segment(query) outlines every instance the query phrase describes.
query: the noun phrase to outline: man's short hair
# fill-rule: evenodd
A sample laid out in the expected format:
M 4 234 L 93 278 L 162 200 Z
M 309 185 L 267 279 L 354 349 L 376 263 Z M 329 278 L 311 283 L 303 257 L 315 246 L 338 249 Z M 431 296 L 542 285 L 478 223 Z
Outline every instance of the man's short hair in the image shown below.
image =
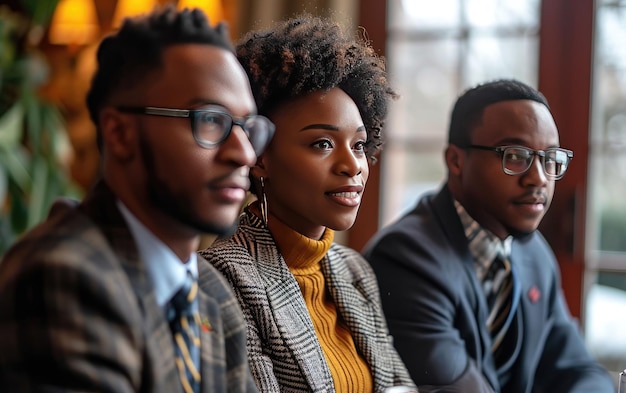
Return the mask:
M 488 106 L 495 103 L 512 100 L 530 100 L 538 102 L 549 108 L 548 102 L 543 94 L 528 85 L 516 80 L 510 79 L 501 79 L 478 85 L 465 91 L 457 100 L 452 111 L 449 128 L 448 139 L 448 143 L 463 147 L 471 144 L 471 131 L 480 123 L 484 109 Z
M 97 129 L 99 113 L 114 93 L 121 90 L 128 90 L 140 84 L 154 71 L 162 66 L 162 51 L 171 45 L 194 43 L 212 45 L 226 49 L 234 53 L 225 25 L 221 23 L 214 28 L 209 23 L 204 13 L 198 9 L 177 11 L 172 5 L 154 11 L 146 16 L 126 19 L 119 31 L 107 37 L 100 43 L 97 54 L 97 68 L 86 100 L 90 116 Z M 98 129 L 98 146 L 101 146 L 101 136 Z

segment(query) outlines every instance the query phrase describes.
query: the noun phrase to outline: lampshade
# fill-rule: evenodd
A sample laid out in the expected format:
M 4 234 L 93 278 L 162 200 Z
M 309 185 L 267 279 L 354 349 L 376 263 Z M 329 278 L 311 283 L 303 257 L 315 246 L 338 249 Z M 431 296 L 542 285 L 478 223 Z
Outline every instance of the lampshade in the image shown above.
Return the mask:
M 220 21 L 224 20 L 224 15 L 223 8 L 221 0 L 178 0 L 178 9 L 181 10 L 185 8 L 198 8 L 202 10 L 207 16 L 211 24 L 215 24 Z
M 84 45 L 96 40 L 99 33 L 99 26 L 97 18 L 96 9 L 93 0 L 60 0 L 52 17 L 49 34 L 49 39 L 52 44 L 71 45 Z
M 112 26 L 115 28 L 119 27 L 122 23 L 122 21 L 126 18 L 148 13 L 152 11 L 157 4 L 157 0 L 118 0 L 113 19 Z

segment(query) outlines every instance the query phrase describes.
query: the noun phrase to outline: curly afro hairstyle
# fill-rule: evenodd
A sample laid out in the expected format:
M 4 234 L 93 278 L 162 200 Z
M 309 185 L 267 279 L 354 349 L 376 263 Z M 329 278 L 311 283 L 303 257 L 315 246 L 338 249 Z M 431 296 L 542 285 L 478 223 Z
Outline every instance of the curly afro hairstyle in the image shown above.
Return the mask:
M 198 9 L 177 11 L 173 6 L 166 6 L 145 16 L 126 19 L 119 31 L 107 37 L 100 43 L 97 53 L 97 68 L 86 101 L 91 118 L 97 129 L 99 112 L 114 94 L 141 84 L 156 70 L 162 66 L 162 52 L 172 45 L 192 43 L 214 45 L 234 53 L 234 48 L 231 44 L 225 24 L 218 24 L 215 28 L 211 27 L 204 13 Z M 98 130 L 98 146 L 101 147 L 101 136 Z
M 366 154 L 372 163 L 375 159 L 382 146 L 381 132 L 384 126 L 390 99 L 398 97 L 396 93 L 389 85 L 384 61 L 364 39 L 346 36 L 339 25 L 331 20 L 305 14 L 278 23 L 268 30 L 260 30 L 247 33 L 236 47 L 236 54 L 248 75 L 259 113 L 271 117 L 272 111 L 284 102 L 320 90 L 329 90 L 338 87 L 350 96 L 357 106 L 367 131 Z

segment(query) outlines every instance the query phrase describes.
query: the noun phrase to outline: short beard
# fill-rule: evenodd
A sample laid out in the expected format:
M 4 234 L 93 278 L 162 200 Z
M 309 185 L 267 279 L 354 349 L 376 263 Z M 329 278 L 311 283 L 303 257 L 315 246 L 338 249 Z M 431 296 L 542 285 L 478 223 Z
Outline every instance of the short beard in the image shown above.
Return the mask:
M 139 141 L 143 164 L 146 172 L 146 189 L 149 200 L 159 210 L 182 224 L 202 233 L 214 234 L 220 236 L 226 236 L 232 234 L 235 230 L 237 226 L 236 220 L 230 225 L 219 225 L 213 222 L 201 220 L 193 209 L 193 205 L 191 197 L 183 193 L 176 194 L 166 183 L 159 178 L 156 168 L 156 161 L 149 144 L 143 136 L 143 127 L 141 127 Z
M 525 231 L 520 230 L 513 228 L 507 228 L 508 232 L 514 239 L 518 240 L 523 241 L 530 237 L 537 230 Z

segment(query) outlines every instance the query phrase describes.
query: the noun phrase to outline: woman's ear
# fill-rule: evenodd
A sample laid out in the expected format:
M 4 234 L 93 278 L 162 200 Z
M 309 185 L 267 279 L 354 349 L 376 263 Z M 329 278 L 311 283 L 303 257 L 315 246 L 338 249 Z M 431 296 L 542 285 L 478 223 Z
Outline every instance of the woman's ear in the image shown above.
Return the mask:
M 445 161 L 448 168 L 449 174 L 456 176 L 460 176 L 462 172 L 463 164 L 465 156 L 465 151 L 461 148 L 455 145 L 447 145 L 445 152 Z

